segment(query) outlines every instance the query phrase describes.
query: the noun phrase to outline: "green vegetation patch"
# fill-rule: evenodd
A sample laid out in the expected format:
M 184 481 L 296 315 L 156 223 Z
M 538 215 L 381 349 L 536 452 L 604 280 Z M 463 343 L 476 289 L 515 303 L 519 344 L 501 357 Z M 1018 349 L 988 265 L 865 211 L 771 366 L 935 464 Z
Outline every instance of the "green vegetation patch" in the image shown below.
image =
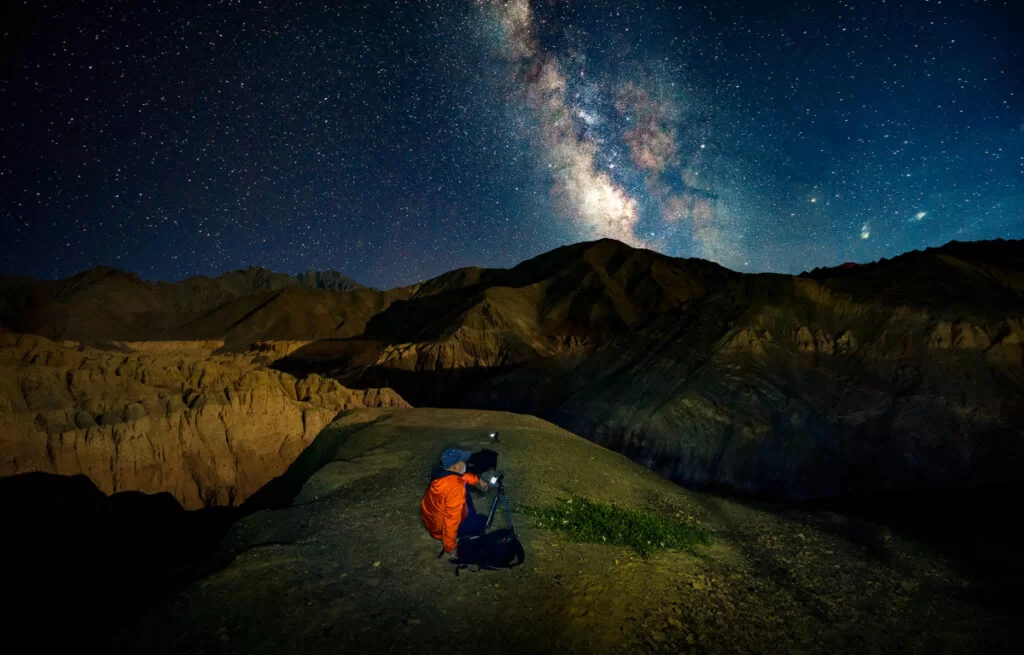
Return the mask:
M 573 541 L 588 543 L 600 543 L 633 548 L 641 557 L 646 558 L 656 550 L 667 548 L 692 550 L 695 545 L 711 543 L 711 532 L 696 525 L 663 518 L 640 510 L 596 502 L 577 496 L 573 496 L 555 505 L 542 507 L 519 505 L 517 511 L 534 519 L 539 527 L 564 532 Z

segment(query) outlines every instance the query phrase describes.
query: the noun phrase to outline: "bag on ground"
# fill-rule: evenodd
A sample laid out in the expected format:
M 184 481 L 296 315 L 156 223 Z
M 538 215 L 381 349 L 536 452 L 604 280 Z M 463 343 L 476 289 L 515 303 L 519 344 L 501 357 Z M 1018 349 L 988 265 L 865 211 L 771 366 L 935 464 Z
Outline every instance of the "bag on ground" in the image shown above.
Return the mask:
M 480 570 L 492 570 L 517 566 L 523 563 L 525 559 L 525 554 L 521 543 L 511 529 L 499 529 L 477 536 L 469 536 L 460 538 L 457 546 L 457 558 L 456 563 L 462 568 L 473 566 L 478 566 Z

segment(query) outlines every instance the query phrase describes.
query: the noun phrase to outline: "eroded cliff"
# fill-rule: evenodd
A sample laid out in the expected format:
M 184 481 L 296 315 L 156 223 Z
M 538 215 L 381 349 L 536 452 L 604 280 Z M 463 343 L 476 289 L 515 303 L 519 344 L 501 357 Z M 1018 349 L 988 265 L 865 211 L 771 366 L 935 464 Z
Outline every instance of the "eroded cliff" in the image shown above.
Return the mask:
M 56 342 L 36 336 L 0 332 L 0 476 L 35 471 L 69 475 L 84 473 L 106 494 L 128 490 L 172 493 L 185 508 L 238 504 L 271 479 L 280 474 L 329 422 L 346 409 L 369 407 L 399 407 L 407 404 L 390 389 L 349 390 L 335 381 L 312 375 L 302 379 L 264 367 L 262 349 L 240 354 L 215 354 L 223 342 L 180 342 L 112 343 L 102 349 L 73 342 Z

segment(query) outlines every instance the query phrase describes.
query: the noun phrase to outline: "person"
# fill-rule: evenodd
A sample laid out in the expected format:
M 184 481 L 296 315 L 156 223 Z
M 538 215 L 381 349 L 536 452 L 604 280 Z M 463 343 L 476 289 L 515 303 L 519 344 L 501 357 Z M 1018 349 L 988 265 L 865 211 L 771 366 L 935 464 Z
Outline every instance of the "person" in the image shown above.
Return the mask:
M 476 475 L 467 471 L 467 464 L 472 452 L 453 448 L 445 450 L 440 459 L 441 466 L 432 469 L 430 484 L 421 502 L 421 517 L 424 525 L 432 537 L 442 541 L 443 553 L 450 553 L 455 550 L 458 537 L 483 533 L 486 517 L 475 512 L 470 495 L 470 484 L 486 492 L 489 485 Z

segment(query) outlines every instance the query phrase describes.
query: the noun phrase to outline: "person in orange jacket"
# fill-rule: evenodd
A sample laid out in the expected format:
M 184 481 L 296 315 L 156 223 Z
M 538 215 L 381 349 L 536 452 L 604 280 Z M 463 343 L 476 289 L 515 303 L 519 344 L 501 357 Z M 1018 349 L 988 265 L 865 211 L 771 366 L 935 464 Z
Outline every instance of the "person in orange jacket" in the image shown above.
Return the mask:
M 473 473 L 468 473 L 466 464 L 472 452 L 453 448 L 445 451 L 440 458 L 441 466 L 433 468 L 431 482 L 421 502 L 421 518 L 427 530 L 433 538 L 442 541 L 444 554 L 455 550 L 458 537 L 482 533 L 486 517 L 475 513 L 469 491 L 470 484 L 483 491 L 488 491 L 488 484 Z

